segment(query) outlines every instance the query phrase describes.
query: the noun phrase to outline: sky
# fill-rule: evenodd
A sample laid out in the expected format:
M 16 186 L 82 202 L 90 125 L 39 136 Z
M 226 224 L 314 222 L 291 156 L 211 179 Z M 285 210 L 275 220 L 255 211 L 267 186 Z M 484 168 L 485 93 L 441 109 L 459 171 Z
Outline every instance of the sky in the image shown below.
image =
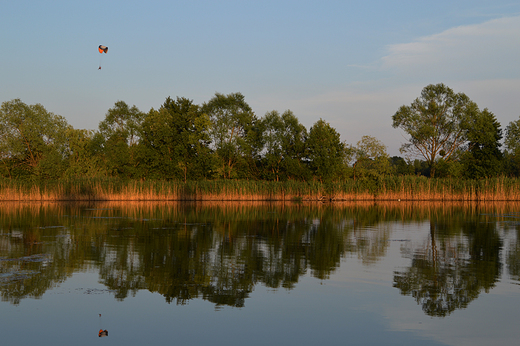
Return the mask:
M 486 108 L 495 114 L 503 129 L 520 118 L 520 2 L 511 0 L 391 1 L 376 0 L 356 1 L 260 0 L 120 1 L 106 0 L 74 1 L 0 0 L 0 103 L 18 98 L 27 104 L 41 103 L 49 112 L 63 116 L 76 129 L 97 129 L 109 109 L 120 100 L 145 112 L 161 106 L 167 97 L 185 97 L 199 104 L 209 101 L 217 93 L 226 94 L 240 92 L 259 118 L 273 110 L 291 110 L 308 129 L 321 118 L 336 129 L 345 143 L 354 145 L 365 135 L 373 136 L 385 144 L 390 155 L 399 155 L 399 147 L 408 140 L 404 131 L 392 127 L 392 116 L 400 106 L 411 104 L 425 86 L 442 82 L 457 92 L 463 92 L 482 109 Z M 98 45 L 109 46 L 108 54 L 99 54 Z

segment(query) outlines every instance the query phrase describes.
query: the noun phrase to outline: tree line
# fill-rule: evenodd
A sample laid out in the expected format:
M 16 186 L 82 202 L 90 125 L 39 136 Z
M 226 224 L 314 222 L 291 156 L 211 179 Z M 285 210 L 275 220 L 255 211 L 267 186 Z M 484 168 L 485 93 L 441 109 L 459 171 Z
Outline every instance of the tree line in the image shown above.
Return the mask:
M 144 180 L 148 179 L 171 180 L 245 179 L 275 181 L 343 181 L 349 179 L 376 179 L 390 175 L 417 175 L 477 179 L 503 175 L 518 177 L 520 173 L 520 118 L 506 126 L 504 137 L 501 127 L 494 114 L 487 109 L 482 110 L 463 93 L 457 93 L 443 84 L 425 86 L 419 97 L 408 106 L 401 106 L 392 117 L 393 127 L 401 129 L 410 137 L 401 148 L 402 156 L 390 157 L 384 144 L 376 138 L 367 135 L 354 145 L 342 141 L 338 132 L 325 120 L 319 119 L 308 130 L 289 109 L 282 113 L 274 110 L 258 118 L 241 93 L 218 94 L 199 106 L 185 97 L 167 98 L 161 106 L 146 113 L 119 100 L 108 111 L 96 130 L 74 129 L 63 117 L 47 111 L 41 104 L 27 105 L 19 99 L 3 102 L 0 108 L 0 177 L 25 180 L 46 179 L 64 179 L 72 177 L 113 177 Z

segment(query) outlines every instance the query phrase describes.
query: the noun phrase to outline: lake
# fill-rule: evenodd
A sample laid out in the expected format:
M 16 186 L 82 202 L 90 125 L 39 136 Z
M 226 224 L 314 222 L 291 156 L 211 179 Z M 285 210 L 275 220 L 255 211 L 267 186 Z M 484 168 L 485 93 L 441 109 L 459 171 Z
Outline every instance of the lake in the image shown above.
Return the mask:
M 0 320 L 2 345 L 249 345 L 516 345 L 520 339 L 517 317 L 520 310 L 520 203 L 490 203 L 486 204 L 409 202 L 345 203 L 247 203 L 243 202 L 181 203 L 4 203 L 0 204 Z

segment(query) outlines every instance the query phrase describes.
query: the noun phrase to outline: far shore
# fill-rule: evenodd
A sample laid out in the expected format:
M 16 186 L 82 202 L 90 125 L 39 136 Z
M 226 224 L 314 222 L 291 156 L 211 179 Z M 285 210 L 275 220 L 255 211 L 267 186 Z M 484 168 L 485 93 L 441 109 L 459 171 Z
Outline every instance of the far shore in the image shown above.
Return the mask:
M 520 201 L 520 179 L 503 177 L 480 180 L 431 179 L 418 176 L 406 176 L 398 177 L 390 176 L 378 181 L 349 180 L 341 182 L 330 182 L 326 183 L 317 181 L 305 182 L 291 181 L 279 182 L 267 181 L 233 180 L 191 181 L 186 182 L 172 181 L 124 181 L 106 178 L 96 179 L 82 179 L 51 181 L 44 181 L 37 184 L 4 179 L 0 181 L 0 201 L 285 201 L 302 202 L 306 201 L 327 202 L 354 201 Z

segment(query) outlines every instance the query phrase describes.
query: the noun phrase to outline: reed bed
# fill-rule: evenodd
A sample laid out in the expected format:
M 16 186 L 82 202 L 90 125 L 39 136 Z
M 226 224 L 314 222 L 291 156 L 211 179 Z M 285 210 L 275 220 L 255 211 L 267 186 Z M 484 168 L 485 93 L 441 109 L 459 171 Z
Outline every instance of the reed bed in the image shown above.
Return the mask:
M 411 176 L 387 177 L 376 180 L 349 180 L 341 182 L 323 183 L 316 181 L 303 182 L 291 181 L 282 182 L 243 180 L 210 180 L 186 182 L 172 181 L 126 181 L 118 179 L 86 179 L 51 181 L 35 183 L 6 179 L 0 179 L 0 201 L 323 201 L 487 201 L 520 201 L 520 179 L 501 177 L 481 180 L 430 179 L 425 177 Z

